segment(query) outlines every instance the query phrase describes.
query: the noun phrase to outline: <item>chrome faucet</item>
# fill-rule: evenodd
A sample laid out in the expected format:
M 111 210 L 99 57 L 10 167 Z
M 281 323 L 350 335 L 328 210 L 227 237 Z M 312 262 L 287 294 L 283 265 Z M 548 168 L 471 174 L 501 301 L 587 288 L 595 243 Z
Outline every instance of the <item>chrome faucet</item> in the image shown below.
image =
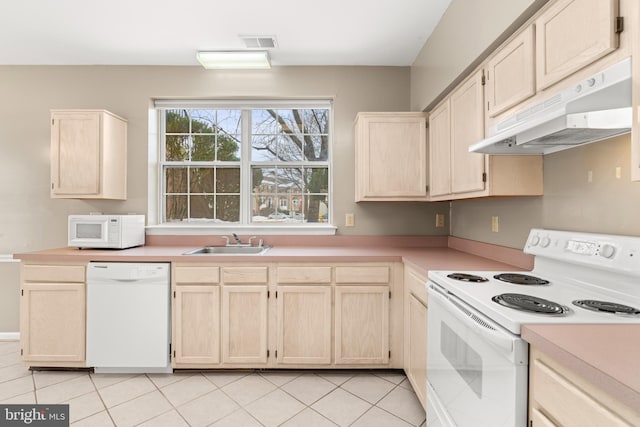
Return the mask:
M 250 236 L 247 243 L 243 243 L 236 233 L 232 233 L 231 235 L 235 241 L 235 243 L 231 243 L 230 244 L 231 240 L 228 236 L 221 236 L 225 241 L 225 246 L 252 246 L 253 244 L 253 240 L 255 240 L 256 236 Z M 260 240 L 260 242 L 259 246 L 262 246 L 262 240 Z

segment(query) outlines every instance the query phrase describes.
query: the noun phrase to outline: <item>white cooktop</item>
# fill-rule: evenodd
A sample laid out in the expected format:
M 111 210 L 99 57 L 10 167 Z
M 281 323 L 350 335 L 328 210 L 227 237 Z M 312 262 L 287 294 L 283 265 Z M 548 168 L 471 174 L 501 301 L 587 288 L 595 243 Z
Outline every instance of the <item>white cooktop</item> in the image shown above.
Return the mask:
M 571 304 L 575 300 L 586 299 L 613 302 L 640 309 L 640 238 L 534 229 L 530 234 L 524 251 L 535 255 L 535 266 L 532 272 L 512 271 L 455 271 L 485 277 L 489 281 L 477 283 L 461 281 L 446 277 L 453 271 L 429 271 L 429 279 L 511 332 L 520 335 L 521 324 L 548 324 L 555 323 L 640 324 L 640 316 L 629 316 L 591 311 Z M 529 295 L 545 299 L 569 307 L 569 312 L 563 315 L 549 315 L 526 312 L 503 306 L 493 301 L 492 297 L 504 293 L 513 293 Z M 507 283 L 493 278 L 498 273 L 514 273 L 531 275 L 550 281 L 545 285 L 519 285 Z

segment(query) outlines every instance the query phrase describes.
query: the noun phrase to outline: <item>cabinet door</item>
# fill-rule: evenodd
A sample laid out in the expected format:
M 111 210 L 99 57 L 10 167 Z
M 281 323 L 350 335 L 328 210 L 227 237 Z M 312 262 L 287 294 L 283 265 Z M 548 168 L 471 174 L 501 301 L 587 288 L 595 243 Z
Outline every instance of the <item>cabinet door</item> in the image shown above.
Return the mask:
M 218 364 L 220 360 L 220 292 L 219 286 L 196 285 L 182 285 L 176 286 L 173 310 L 174 324 L 173 340 L 174 352 L 174 363 L 179 364 Z
M 279 286 L 277 293 L 278 349 L 277 360 L 279 364 L 331 364 L 331 356 L 332 302 L 330 286 L 309 285 L 305 286 Z
M 24 362 L 85 362 L 85 322 L 86 314 L 85 291 L 85 283 L 26 283 L 22 285 L 21 308 L 21 337 Z
M 267 362 L 267 285 L 224 285 L 222 292 L 222 339 L 223 363 L 234 364 L 262 364 Z
M 336 286 L 335 291 L 335 364 L 387 364 L 389 360 L 389 286 Z
M 448 99 L 429 114 L 429 179 L 430 185 L 429 192 L 432 197 L 437 196 L 446 195 L 451 193 L 451 132 L 450 109 L 450 100 Z
M 536 20 L 536 61 L 538 90 L 544 89 L 618 48 L 618 38 L 616 32 L 616 18 L 618 14 L 618 0 L 559 0 Z
M 535 94 L 534 32 L 532 24 L 498 52 L 486 65 L 486 78 L 485 95 L 487 99 L 487 107 L 488 115 L 493 117 L 514 106 Z
M 51 152 L 51 176 L 52 182 L 51 195 L 97 195 L 100 190 L 100 115 L 96 113 L 77 113 L 52 113 Z
M 407 371 L 407 375 L 421 403 L 426 407 L 426 390 L 427 382 L 426 363 L 427 341 L 427 307 L 413 295 L 409 294 L 409 337 L 409 368 Z
M 357 161 L 359 165 L 358 170 L 358 184 L 362 192 L 360 200 L 380 198 L 426 198 L 427 176 L 426 127 L 426 119 L 424 115 L 381 114 L 368 116 L 361 115 L 358 119 L 358 140 Z
M 484 137 L 484 120 L 482 74 L 477 72 L 451 95 L 451 193 L 462 193 L 485 190 L 485 154 L 469 153 L 469 146 Z

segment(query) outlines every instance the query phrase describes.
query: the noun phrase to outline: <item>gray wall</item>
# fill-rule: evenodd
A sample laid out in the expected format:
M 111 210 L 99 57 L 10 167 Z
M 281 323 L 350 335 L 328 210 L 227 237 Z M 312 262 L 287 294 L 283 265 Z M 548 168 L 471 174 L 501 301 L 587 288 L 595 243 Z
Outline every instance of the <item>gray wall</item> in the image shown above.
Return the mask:
M 70 213 L 104 212 L 115 213 L 147 213 L 147 195 L 148 107 L 153 97 L 256 97 L 277 98 L 334 97 L 334 211 L 340 234 L 368 234 L 391 235 L 416 234 L 446 234 L 446 229 L 434 229 L 432 219 L 436 211 L 448 211 L 447 206 L 430 204 L 354 204 L 354 174 L 353 121 L 358 111 L 405 111 L 409 110 L 409 67 L 277 67 L 269 71 L 233 72 L 206 71 L 199 67 L 89 66 L 5 66 L 0 68 L 0 148 L 0 254 L 21 252 L 66 245 L 66 216 Z M 104 108 L 129 120 L 128 201 L 101 201 L 53 200 L 49 197 L 50 173 L 49 147 L 50 141 L 49 111 L 53 108 Z M 355 212 L 355 228 L 342 228 L 346 212 Z
M 544 196 L 518 198 L 459 201 L 452 203 L 451 234 L 460 237 L 517 248 L 523 247 L 530 228 L 537 227 L 556 229 L 640 236 L 640 182 L 631 182 L 629 174 L 630 166 L 630 137 L 627 135 L 544 156 Z M 498 233 L 491 232 L 491 216 L 499 216 L 500 229 Z M 616 167 L 621 168 L 621 179 L 616 178 Z M 592 182 L 588 182 L 589 170 L 592 174 Z

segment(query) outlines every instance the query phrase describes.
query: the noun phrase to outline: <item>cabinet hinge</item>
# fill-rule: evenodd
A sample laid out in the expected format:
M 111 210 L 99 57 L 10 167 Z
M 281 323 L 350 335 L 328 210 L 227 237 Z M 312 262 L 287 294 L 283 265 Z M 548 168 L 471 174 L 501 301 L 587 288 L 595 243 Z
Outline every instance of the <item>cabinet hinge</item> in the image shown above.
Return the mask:
M 51 183 L 51 188 L 53 191 L 54 187 L 54 183 Z
M 173 344 L 169 343 L 169 357 L 171 357 L 172 351 L 172 345 Z
M 21 356 L 23 355 L 23 350 L 22 348 L 20 352 Z
M 270 296 L 270 291 L 267 291 L 267 298 L 271 297 Z
M 533 422 L 531 419 L 529 422 L 529 426 L 532 427 L 533 427 Z
M 389 349 L 388 355 L 390 359 L 391 357 L 391 351 Z
M 615 26 L 616 24 L 615 33 L 620 33 L 624 31 L 624 17 L 620 16 L 618 17 L 616 17 L 616 21 Z
M 24 296 L 24 290 L 21 290 L 21 296 Z
M 278 297 L 278 293 L 276 290 L 275 295 L 276 300 Z M 276 354 L 277 356 L 277 351 Z
M 177 351 L 173 350 L 173 357 L 176 358 L 176 352 Z
M 267 358 L 269 358 L 270 352 L 267 348 L 267 352 L 266 355 L 267 353 Z
M 389 292 L 389 299 L 391 299 L 391 292 Z
M 485 72 L 483 69 L 482 74 L 481 80 L 481 84 L 483 87 L 486 83 L 487 78 L 488 80 L 488 71 L 486 77 L 485 76 Z
M 427 184 L 426 189 L 426 193 L 430 192 L 429 191 L 429 187 Z
M 277 360 L 278 355 L 277 357 L 277 350 L 275 350 L 275 357 Z
M 482 177 L 482 182 L 486 182 L 485 183 L 487 182 L 487 176 L 486 172 L 483 172 Z
M 176 298 L 176 291 L 173 291 L 173 298 Z
M 54 119 L 51 120 L 52 124 L 53 126 L 54 124 Z

